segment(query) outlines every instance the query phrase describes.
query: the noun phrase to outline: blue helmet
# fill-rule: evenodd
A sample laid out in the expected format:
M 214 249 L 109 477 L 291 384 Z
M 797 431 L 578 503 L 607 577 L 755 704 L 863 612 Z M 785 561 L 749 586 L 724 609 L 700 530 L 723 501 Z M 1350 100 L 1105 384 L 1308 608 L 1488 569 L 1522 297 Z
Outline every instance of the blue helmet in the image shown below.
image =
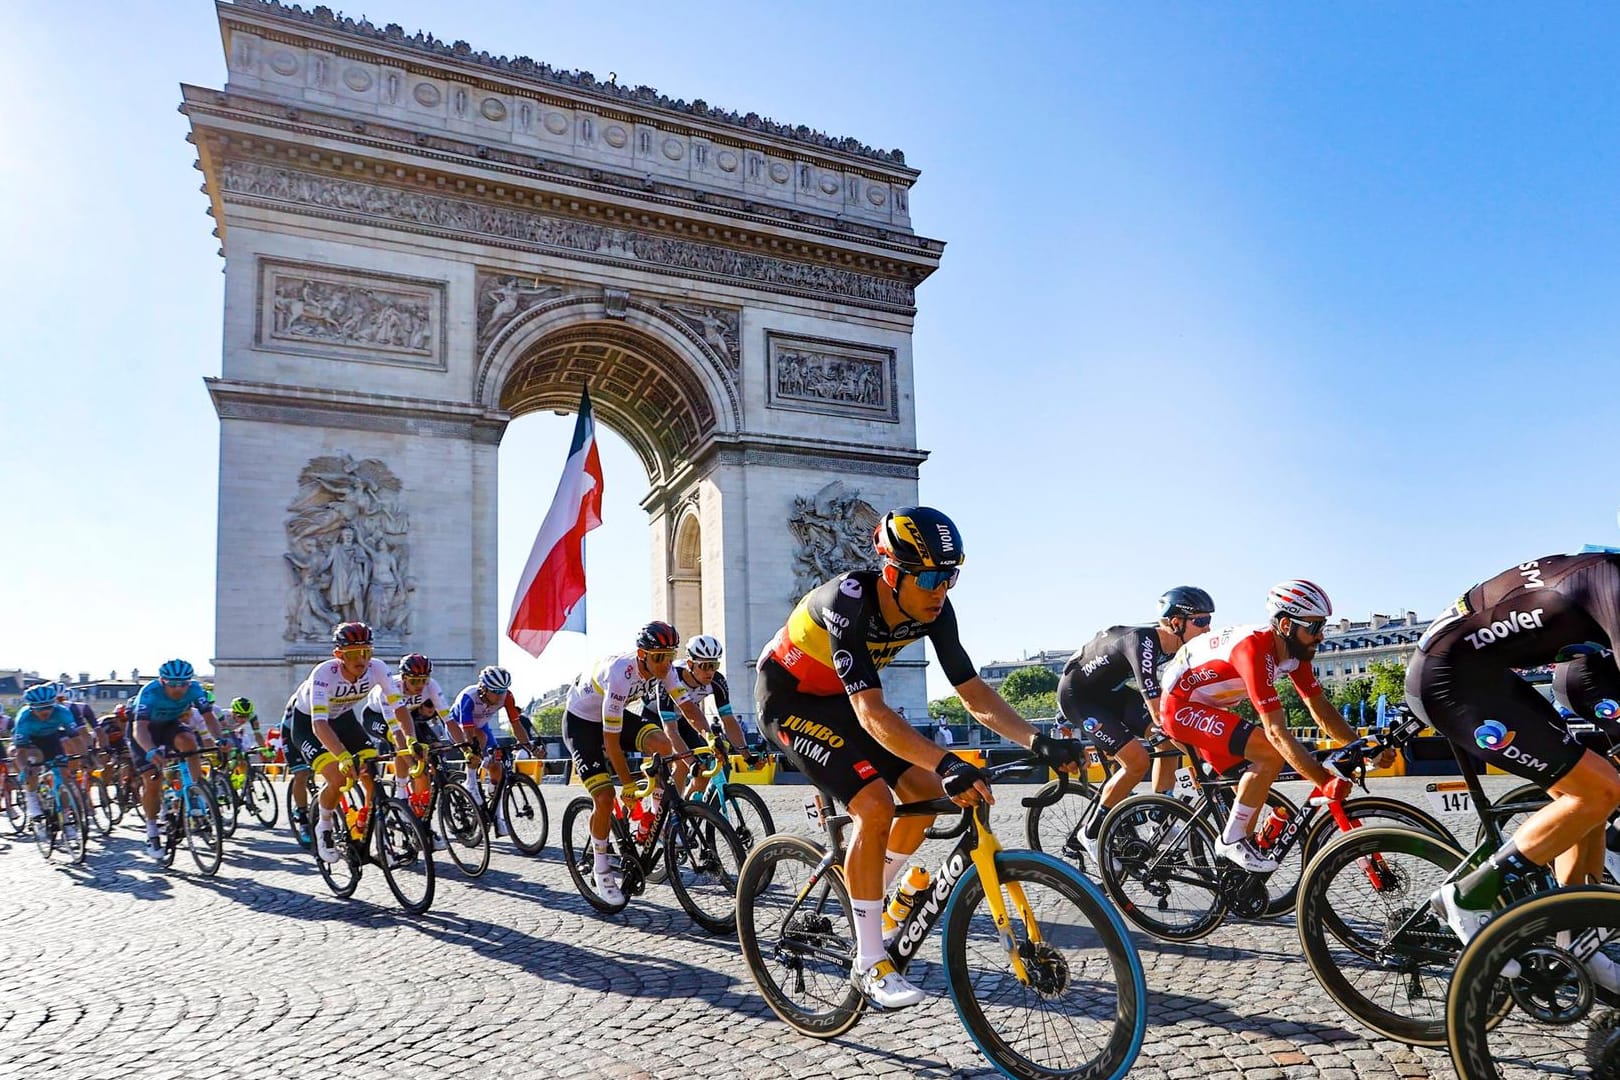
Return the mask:
M 161 681 L 168 683 L 174 683 L 192 680 L 195 675 L 195 670 L 189 662 L 181 659 L 173 659 L 164 663 L 159 669 L 158 676 Z
M 57 694 L 57 683 L 42 683 L 29 688 L 24 694 L 24 703 L 30 707 L 54 705 Z

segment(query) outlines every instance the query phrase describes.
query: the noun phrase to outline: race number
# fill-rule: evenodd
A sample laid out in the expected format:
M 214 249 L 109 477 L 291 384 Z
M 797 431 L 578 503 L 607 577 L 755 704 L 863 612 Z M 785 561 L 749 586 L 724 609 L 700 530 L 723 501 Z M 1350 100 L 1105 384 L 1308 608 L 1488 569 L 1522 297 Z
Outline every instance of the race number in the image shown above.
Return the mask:
M 1428 784 L 1425 789 L 1431 803 L 1441 813 L 1473 813 L 1472 796 L 1466 783 L 1461 781 L 1448 781 Z

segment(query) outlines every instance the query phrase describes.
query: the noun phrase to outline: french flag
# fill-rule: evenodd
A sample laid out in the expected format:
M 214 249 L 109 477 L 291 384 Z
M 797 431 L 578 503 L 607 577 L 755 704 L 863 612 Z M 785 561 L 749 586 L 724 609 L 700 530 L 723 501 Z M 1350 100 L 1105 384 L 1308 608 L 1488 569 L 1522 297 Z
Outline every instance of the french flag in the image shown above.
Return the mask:
M 553 500 L 533 546 L 516 591 L 507 629 L 508 637 L 537 659 L 552 638 L 562 630 L 586 631 L 584 543 L 586 533 L 600 525 L 603 480 L 588 390 L 583 387 L 578 416 L 569 455 Z

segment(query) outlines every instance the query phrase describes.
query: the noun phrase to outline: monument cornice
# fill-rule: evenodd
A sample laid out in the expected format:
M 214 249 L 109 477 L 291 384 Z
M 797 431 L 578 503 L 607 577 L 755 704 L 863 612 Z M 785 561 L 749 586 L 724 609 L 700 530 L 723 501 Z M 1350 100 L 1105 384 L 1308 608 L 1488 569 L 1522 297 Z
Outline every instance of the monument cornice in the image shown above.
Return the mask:
M 204 379 L 219 418 L 458 439 L 467 439 L 487 445 L 498 445 L 511 418 L 507 413 L 474 405 L 440 400 L 371 393 L 331 388 L 267 383 L 210 377 Z
M 824 160 L 840 169 L 857 169 L 908 186 L 920 173 L 906 165 L 901 150 L 878 150 L 851 138 L 832 137 L 802 125 L 781 124 L 753 113 L 744 115 L 714 107 L 701 100 L 672 99 L 647 86 L 630 87 L 597 80 L 590 72 L 560 70 L 526 57 L 507 58 L 474 51 L 464 41 L 448 45 L 428 34 L 407 35 L 396 23 L 380 29 L 366 19 L 346 18 L 320 6 L 308 12 L 270 0 L 220 0 L 216 5 L 228 49 L 230 28 L 237 27 L 286 44 L 313 45 L 346 58 L 375 62 L 379 56 L 391 57 L 396 67 L 432 76 L 454 71 L 463 83 L 500 92 L 545 96 L 569 106 L 583 104 L 630 119 L 654 117 L 664 127 Z
M 946 244 L 908 231 L 789 207 L 656 177 L 554 159 L 448 133 L 423 131 L 389 119 L 357 119 L 355 115 L 286 103 L 237 90 L 219 91 L 184 84 L 181 111 L 197 126 L 240 140 L 242 132 L 204 123 L 204 118 L 279 132 L 309 140 L 328 140 L 346 147 L 363 146 L 382 153 L 401 154 L 438 163 L 437 167 L 491 175 L 483 184 L 499 183 L 493 176 L 508 176 L 526 185 L 550 184 L 607 197 L 599 200 L 573 193 L 590 214 L 621 207 L 626 200 L 686 216 L 704 226 L 734 231 L 740 225 L 768 232 L 755 243 L 768 245 L 772 241 L 802 244 L 806 235 L 842 248 L 853 244 L 859 254 L 843 258 L 864 266 L 871 260 L 889 257 L 908 269 L 890 271 L 918 283 L 936 270 Z

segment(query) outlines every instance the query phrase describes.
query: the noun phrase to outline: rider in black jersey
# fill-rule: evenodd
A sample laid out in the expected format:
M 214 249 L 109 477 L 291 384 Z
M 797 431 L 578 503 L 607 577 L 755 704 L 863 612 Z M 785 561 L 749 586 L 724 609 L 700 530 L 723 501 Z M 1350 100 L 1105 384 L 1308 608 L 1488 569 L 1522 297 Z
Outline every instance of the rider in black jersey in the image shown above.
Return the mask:
M 1416 712 L 1460 748 L 1484 762 L 1540 783 L 1555 797 L 1549 805 L 1530 816 L 1507 843 L 1480 868 L 1438 891 L 1431 901 L 1465 943 L 1484 924 L 1504 882 L 1554 863 L 1559 882 L 1566 884 L 1603 880 L 1604 824 L 1620 802 L 1620 775 L 1608 759 L 1583 747 L 1560 718 L 1556 709 L 1514 670 L 1551 664 L 1579 653 L 1612 648 L 1620 638 L 1620 554 L 1554 555 L 1525 562 L 1473 587 L 1428 628 L 1407 671 L 1407 700 Z M 1588 962 L 1596 978 L 1610 991 L 1620 990 L 1620 973 L 1599 952 Z
M 1115 626 L 1101 632 L 1068 660 L 1057 689 L 1058 717 L 1077 726 L 1101 751 L 1113 757 L 1121 766 L 1102 788 L 1098 809 L 1086 822 L 1079 841 L 1094 861 L 1098 857 L 1097 840 L 1106 811 L 1124 799 L 1148 773 L 1149 751 L 1143 740 L 1157 723 L 1160 693 L 1158 670 L 1181 645 L 1209 630 L 1215 605 L 1207 591 L 1191 586 L 1177 586 L 1159 597 L 1159 624 L 1147 626 Z M 1155 789 L 1168 792 L 1174 781 L 1174 759 L 1162 758 L 1155 773 Z

